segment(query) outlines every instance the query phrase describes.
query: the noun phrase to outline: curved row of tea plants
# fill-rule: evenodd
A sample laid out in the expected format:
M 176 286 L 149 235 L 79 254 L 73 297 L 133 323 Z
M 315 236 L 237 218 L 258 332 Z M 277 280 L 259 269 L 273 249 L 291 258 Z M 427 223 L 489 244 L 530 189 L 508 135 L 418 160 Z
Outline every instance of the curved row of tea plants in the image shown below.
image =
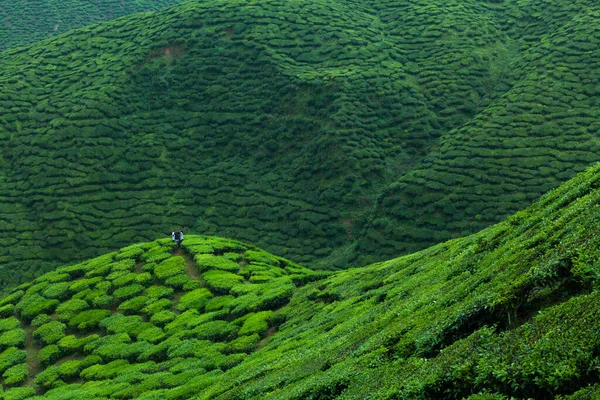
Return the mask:
M 230 240 L 189 235 L 184 242 L 182 250 L 174 250 L 170 239 L 134 245 L 83 263 L 59 268 L 15 289 L 0 302 L 0 369 L 5 399 L 29 398 L 48 392 L 46 398 L 76 398 L 83 393 L 94 398 L 136 398 L 152 388 L 174 388 L 184 399 L 191 396 L 185 385 L 193 378 L 214 377 L 243 361 L 250 353 L 265 345 L 285 318 L 278 310 L 290 300 L 297 286 L 320 277 L 311 271 L 251 246 Z
M 597 159 L 594 85 L 587 77 L 597 76 L 596 49 L 587 47 L 580 35 L 594 37 L 596 5 L 589 1 L 569 1 L 546 7 L 546 1 L 386 1 L 236 2 L 214 0 L 184 3 L 159 12 L 140 14 L 73 31 L 36 45 L 0 53 L 0 257 L 0 285 L 11 286 L 60 264 L 93 257 L 125 244 L 157 239 L 179 224 L 193 231 L 250 241 L 271 252 L 310 265 L 337 269 L 401 253 L 468 232 L 505 216 Z
M 126 15 L 142 12 L 153 11 L 183 2 L 179 0 L 139 0 L 131 2 L 122 2 L 114 0 L 103 0 L 99 2 L 84 2 L 73 0 L 57 2 L 45 0 L 31 2 L 24 0 L 13 0 L 2 2 L 0 9 L 0 19 L 2 23 L 0 30 L 0 51 L 33 43 L 43 39 L 94 23 L 114 19 Z

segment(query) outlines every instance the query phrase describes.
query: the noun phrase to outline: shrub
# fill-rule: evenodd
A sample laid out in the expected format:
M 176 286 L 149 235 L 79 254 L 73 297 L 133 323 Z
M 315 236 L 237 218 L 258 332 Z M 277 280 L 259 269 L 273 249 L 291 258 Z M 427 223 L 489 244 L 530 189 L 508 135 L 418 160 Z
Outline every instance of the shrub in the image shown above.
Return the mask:
M 15 329 L 19 327 L 20 323 L 18 319 L 12 316 L 11 317 L 5 318 L 0 320 L 0 332 L 3 332 Z
M 51 319 L 49 315 L 45 314 L 40 314 L 34 318 L 31 322 L 31 326 L 34 327 L 38 327 L 51 321 Z
M 101 277 L 93 277 L 91 278 L 87 278 L 81 279 L 72 283 L 69 289 L 70 291 L 75 293 L 83 291 L 90 288 L 91 287 L 102 281 L 104 279 Z
M 234 299 L 234 297 L 230 295 L 224 296 L 218 296 L 211 299 L 208 302 L 205 306 L 205 310 L 208 312 L 222 309 L 228 311 L 231 303 Z
M 196 281 L 191 279 L 187 274 L 180 274 L 171 277 L 165 280 L 165 285 L 175 288 L 181 289 L 182 288 L 187 285 L 189 286 L 190 284 L 194 285 Z
M 0 334 L 0 348 L 3 349 L 10 347 L 24 347 L 26 342 L 26 337 L 25 333 L 22 328 L 17 328 Z
M 171 298 L 174 292 L 173 288 L 162 286 L 153 285 L 155 286 L 151 286 L 146 289 L 146 295 L 150 298 L 156 299 L 161 298 Z
M 112 296 L 105 294 L 92 299 L 92 305 L 97 308 L 106 308 L 110 306 L 112 304 L 113 298 Z
M 112 281 L 112 286 L 115 288 L 119 288 L 124 286 L 129 285 L 136 281 L 137 276 L 139 275 L 137 273 L 131 272 L 132 273 L 127 273 L 118 277 Z
M 152 302 L 143 308 L 142 311 L 148 314 L 152 315 L 163 310 L 171 308 L 173 304 L 171 300 L 164 298 L 160 299 Z
M 155 312 L 157 313 L 153 314 L 150 320 L 153 323 L 160 326 L 163 326 L 168 323 L 174 320 L 176 316 L 177 315 L 173 312 L 169 310 L 162 310 L 164 311 Z
M 257 334 L 261 335 L 265 334 L 269 327 L 269 320 L 273 317 L 274 313 L 271 311 L 265 311 L 261 312 L 250 314 L 246 317 L 244 322 L 238 333 L 240 336 L 244 335 L 248 335 Z
M 28 321 L 32 320 L 36 315 L 43 313 L 51 313 L 59 303 L 59 301 L 55 299 L 49 300 L 37 294 L 33 294 L 24 298 L 16 305 L 15 309 L 22 317 Z
M 156 343 L 163 339 L 166 335 L 162 329 L 156 326 L 152 326 L 144 330 L 136 336 L 138 340 L 140 340 L 155 344 Z
M 26 352 L 15 347 L 10 347 L 2 352 L 0 355 L 0 373 L 2 373 L 12 366 L 24 362 L 26 358 Z
M 113 293 L 113 296 L 120 300 L 131 298 L 141 293 L 144 289 L 143 285 L 137 284 L 130 284 L 132 285 L 125 286 L 115 290 Z
M 137 313 L 145 306 L 149 299 L 148 297 L 144 296 L 138 296 L 124 302 L 119 305 L 118 310 L 122 311 L 126 313 Z
M 151 274 L 147 272 L 143 272 L 145 273 L 137 274 L 137 276 L 135 278 L 135 282 L 140 284 L 144 286 L 146 286 L 150 283 L 152 282 L 153 278 Z
M 89 309 L 89 304 L 85 300 L 77 299 L 71 299 L 59 305 L 56 310 L 57 315 L 59 321 L 68 321 L 76 315 L 82 311 Z
M 222 370 L 224 371 L 234 367 L 244 361 L 244 359 L 248 356 L 244 353 L 235 353 L 227 356 L 222 359 L 217 363 L 217 367 Z
M 223 350 L 224 353 L 248 353 L 253 352 L 256 347 L 260 338 L 258 334 L 254 334 L 246 336 L 242 336 L 228 343 Z
M 244 277 L 227 272 L 219 270 L 211 270 L 203 274 L 204 279 L 208 288 L 220 294 L 228 294 L 231 288 L 235 285 L 240 283 L 244 281 Z
M 69 360 L 64 362 L 58 366 L 58 373 L 61 379 L 70 379 L 76 377 L 79 373 L 82 368 L 80 360 Z
M 163 261 L 154 268 L 154 273 L 157 278 L 163 281 L 173 276 L 186 273 L 185 268 L 184 259 L 179 256 L 175 256 L 167 259 Z
M 43 344 L 53 344 L 57 342 L 65 336 L 65 332 L 66 326 L 64 323 L 57 321 L 51 321 L 41 326 L 33 332 L 33 337 L 37 340 Z
M 71 282 L 60 282 L 49 285 L 43 292 L 42 295 L 47 298 L 56 299 L 64 299 L 68 297 L 69 293 L 69 289 L 71 285 Z
M 40 386 L 48 388 L 53 387 L 57 384 L 59 380 L 59 376 L 58 367 L 54 365 L 50 365 L 43 371 L 36 376 L 35 383 Z
M 76 328 L 82 330 L 91 329 L 97 327 L 100 321 L 112 314 L 109 310 L 91 309 L 93 310 L 89 310 L 81 312 L 70 319 L 68 324 L 70 328 Z
M 26 378 L 29 373 L 29 369 L 27 364 L 19 364 L 14 366 L 7 369 L 3 374 L 4 382 L 7 386 L 14 386 L 22 384 Z
M 182 311 L 192 308 L 201 311 L 212 296 L 212 293 L 208 290 L 204 288 L 200 288 L 184 294 L 180 299 L 177 305 L 177 310 Z
M 5 318 L 13 315 L 15 310 L 15 306 L 12 304 L 7 304 L 5 305 L 0 307 L 0 316 L 1 318 Z
M 61 355 L 61 351 L 57 345 L 52 344 L 48 346 L 43 347 L 38 353 L 38 360 L 41 365 L 45 366 L 53 364 L 59 359 Z
M 226 321 L 218 320 L 214 321 L 210 321 L 199 325 L 184 334 L 187 337 L 194 337 L 198 339 L 204 339 L 214 341 L 220 341 L 229 339 L 238 329 L 238 327 Z
M 4 400 L 24 400 L 32 398 L 35 396 L 36 392 L 32 387 L 16 387 L 7 390 L 4 394 Z
M 240 265 L 236 262 L 229 259 L 225 257 L 219 256 L 215 256 L 211 254 L 196 254 L 194 257 L 195 262 L 202 273 L 211 269 L 217 269 L 221 270 L 235 273 L 239 271 Z

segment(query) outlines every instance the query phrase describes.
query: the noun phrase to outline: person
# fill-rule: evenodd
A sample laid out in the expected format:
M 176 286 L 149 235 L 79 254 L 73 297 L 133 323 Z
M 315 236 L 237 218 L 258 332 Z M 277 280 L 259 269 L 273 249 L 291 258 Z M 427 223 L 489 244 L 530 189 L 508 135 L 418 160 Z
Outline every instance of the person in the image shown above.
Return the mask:
M 181 243 L 184 239 L 182 230 L 180 229 L 182 228 L 178 228 L 177 231 L 173 231 L 172 234 L 172 240 L 177 243 L 177 248 L 180 248 Z

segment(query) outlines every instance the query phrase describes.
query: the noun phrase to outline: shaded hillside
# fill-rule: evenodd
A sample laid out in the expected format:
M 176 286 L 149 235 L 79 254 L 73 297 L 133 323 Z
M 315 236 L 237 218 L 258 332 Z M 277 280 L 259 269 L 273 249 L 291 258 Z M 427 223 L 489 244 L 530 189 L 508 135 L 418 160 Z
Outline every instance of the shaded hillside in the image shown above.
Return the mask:
M 60 268 L 18 287 L 0 302 L 0 368 L 5 399 L 63 399 L 67 398 L 124 399 L 449 399 L 496 400 L 514 398 L 557 399 L 594 399 L 599 393 L 598 375 L 599 261 L 600 164 L 541 199 L 537 204 L 478 234 L 447 242 L 414 254 L 362 268 L 319 274 L 240 242 L 190 235 L 181 250 L 174 250 L 168 240 L 134 245 L 80 264 Z
M 592 23 L 600 14 L 600 7 L 593 5 L 555 3 L 536 1 L 509 13 L 511 24 L 503 27 L 521 48 L 519 59 L 509 52 L 495 53 L 497 61 L 510 65 L 512 80 L 511 88 L 461 127 L 443 134 L 440 139 L 440 146 L 410 172 L 386 189 L 380 197 L 372 222 L 359 247 L 359 253 L 380 252 L 380 256 L 390 256 L 480 229 L 524 207 L 541 194 L 553 188 L 587 164 L 597 160 L 600 143 L 600 98 L 597 80 L 600 57 L 600 30 Z M 490 49 L 482 48 L 481 54 L 490 54 Z
M 122 16 L 140 12 L 153 11 L 181 3 L 181 0 L 146 0 L 128 1 L 104 0 L 91 2 L 87 1 L 69 0 L 57 2 L 46 0 L 29 1 L 25 0 L 1 0 L 0 5 L 0 51 L 20 46 L 24 46 L 49 37 L 58 35 L 67 31 L 91 24 L 117 18 Z
M 548 7 L 545 2 L 429 1 L 269 2 L 192 1 L 160 12 L 137 15 L 74 31 L 34 46 L 0 54 L 0 216 L 0 264 L 12 272 L 2 283 L 10 284 L 59 264 L 89 258 L 125 244 L 162 237 L 178 224 L 192 231 L 246 240 L 295 261 L 329 268 L 356 265 L 362 260 L 393 256 L 460 234 L 502 218 L 597 159 L 596 130 L 587 117 L 555 121 L 553 117 L 579 110 L 594 114 L 596 104 L 588 81 L 577 76 L 597 76 L 596 48 L 578 49 L 575 29 L 596 29 L 589 21 L 596 6 L 582 1 Z M 577 64 L 577 73 L 556 69 L 549 82 L 564 82 L 556 105 L 542 107 L 543 121 L 554 124 L 552 141 L 538 132 L 537 99 L 547 101 L 549 87 L 535 84 L 546 68 L 568 68 Z M 502 140 L 502 135 L 519 136 L 519 141 Z M 486 203 L 492 197 L 503 204 Z

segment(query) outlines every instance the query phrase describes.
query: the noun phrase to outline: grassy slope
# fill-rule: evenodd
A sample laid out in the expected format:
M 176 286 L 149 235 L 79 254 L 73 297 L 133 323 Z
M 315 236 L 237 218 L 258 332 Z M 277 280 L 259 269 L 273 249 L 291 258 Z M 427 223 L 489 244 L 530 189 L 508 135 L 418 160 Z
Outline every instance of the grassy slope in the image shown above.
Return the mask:
M 145 0 L 129 1 L 105 0 L 94 2 L 86 2 L 71 0 L 57 2 L 48 0 L 31 2 L 23 0 L 0 1 L 0 51 L 29 44 L 53 36 L 90 24 L 113 19 L 126 15 L 141 12 L 153 11 L 180 3 L 180 0 Z
M 600 205 L 600 164 L 577 176 L 527 209 L 475 235 L 450 241 L 411 255 L 357 269 L 320 275 L 247 245 L 223 239 L 190 236 L 184 243 L 197 265 L 185 255 L 171 254 L 171 244 L 164 240 L 132 246 L 88 262 L 59 269 L 20 287 L 0 302 L 0 366 L 7 399 L 118 398 L 157 399 L 327 399 L 487 399 L 529 398 L 593 399 L 597 394 L 598 337 L 600 236 L 597 216 Z
M 595 11 L 593 3 L 571 2 L 547 8 L 544 1 L 492 3 L 479 1 L 299 2 L 194 1 L 159 12 L 137 15 L 74 31 L 34 46 L 0 53 L 0 183 L 0 263 L 18 274 L 2 275 L 3 284 L 25 279 L 62 262 L 91 257 L 135 241 L 153 240 L 179 224 L 193 231 L 248 240 L 272 252 L 306 264 L 329 263 L 341 267 L 371 258 L 395 255 L 464 233 L 505 216 L 597 159 L 596 131 L 588 118 L 597 109 L 589 81 L 577 76 L 596 76 L 595 48 L 577 50 L 575 28 L 594 29 L 580 10 Z M 558 55 L 575 73 L 556 68 L 556 77 L 542 76 L 565 87 L 553 108 L 540 106 L 556 140 L 540 135 L 535 99 L 550 97 L 533 69 L 550 67 Z M 559 161 L 542 168 L 550 154 Z M 515 135 L 524 140 L 503 140 L 503 135 Z M 489 207 L 478 199 L 501 201 Z M 575 110 L 578 117 L 559 119 Z

